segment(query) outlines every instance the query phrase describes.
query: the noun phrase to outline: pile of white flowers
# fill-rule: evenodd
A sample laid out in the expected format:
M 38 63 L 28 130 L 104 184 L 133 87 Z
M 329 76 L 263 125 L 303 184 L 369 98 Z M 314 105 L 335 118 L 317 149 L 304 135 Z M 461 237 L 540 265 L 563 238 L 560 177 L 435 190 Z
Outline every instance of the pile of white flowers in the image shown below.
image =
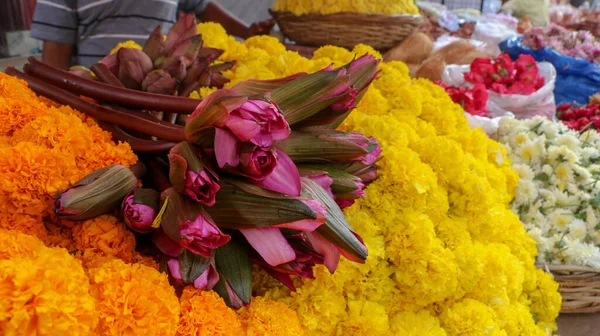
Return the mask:
M 513 164 L 520 177 L 515 197 L 511 206 L 514 212 L 518 214 L 526 229 L 538 244 L 538 261 L 542 263 L 588 266 L 600 270 L 600 181 L 600 136 L 595 130 L 589 130 L 582 133 L 571 130 L 560 122 L 553 122 L 540 116 L 529 120 L 501 119 L 498 133 L 499 141 L 505 145 Z

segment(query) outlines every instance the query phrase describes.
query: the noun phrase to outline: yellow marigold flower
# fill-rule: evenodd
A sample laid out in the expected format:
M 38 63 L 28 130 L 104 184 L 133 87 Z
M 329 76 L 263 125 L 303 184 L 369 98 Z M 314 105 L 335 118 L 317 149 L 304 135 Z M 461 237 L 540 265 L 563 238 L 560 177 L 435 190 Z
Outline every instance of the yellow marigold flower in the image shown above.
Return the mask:
M 361 44 L 356 45 L 352 51 L 352 52 L 356 57 L 360 57 L 366 54 L 369 54 L 380 60 L 384 57 L 376 50 L 372 47 L 361 43 Z
M 90 287 L 89 282 L 80 263 L 71 256 L 66 250 L 58 248 L 42 248 L 37 249 L 35 253 L 28 255 L 14 256 L 10 259 L 0 261 L 0 292 L 2 296 L 0 300 L 0 334 L 8 336 L 13 335 L 89 335 L 93 333 L 98 320 L 94 299 L 89 294 Z
M 169 285 L 167 274 L 139 264 L 126 264 L 120 260 L 116 259 L 89 270 L 90 284 L 90 294 L 97 300 L 96 309 L 100 316 L 97 332 L 102 335 L 145 335 L 149 336 L 162 335 L 175 335 L 179 322 L 180 306 L 173 287 Z
M 16 130 L 22 127 L 28 122 L 45 113 L 46 107 L 28 87 L 26 82 L 0 72 L 0 114 L 2 117 L 2 123 L 0 123 L 0 135 L 10 135 Z
M 132 262 L 136 243 L 134 235 L 126 228 L 125 224 L 118 222 L 117 218 L 110 215 L 103 215 L 96 218 L 85 221 L 73 228 L 73 238 L 75 243 L 75 247 L 80 254 L 83 261 L 86 265 L 98 258 L 108 257 L 108 259 L 114 258 L 118 258 L 128 263 Z
M 391 322 L 391 334 L 395 335 L 412 336 L 445 336 L 447 335 L 445 330 L 441 328 L 440 323 L 437 317 L 431 315 L 430 311 L 424 310 L 417 312 L 403 312 L 396 315 Z
M 192 286 L 188 286 L 184 290 L 180 299 L 181 311 L 181 316 L 176 336 L 192 336 L 201 335 L 205 336 L 222 335 L 244 335 L 241 323 L 235 311 L 227 306 L 221 297 L 215 291 L 206 291 L 197 289 Z
M 254 297 L 249 307 L 245 307 L 240 310 L 240 317 L 243 326 L 246 330 L 248 336 L 277 335 L 299 336 L 304 334 L 303 329 L 298 320 L 297 314 L 286 305 L 282 303 L 265 299 L 262 297 Z
M 17 231 L 11 230 L 0 229 L 0 260 L 4 260 L 19 256 L 26 257 L 34 256 L 39 249 L 44 247 L 44 245 L 39 239 L 34 236 L 25 234 Z
M 254 36 L 249 38 L 242 43 L 249 48 L 258 48 L 266 51 L 271 55 L 275 55 L 285 53 L 286 49 L 284 45 L 280 43 L 278 39 L 274 37 L 266 35 L 259 36 Z
M 561 302 L 561 298 L 558 292 L 558 284 L 552 280 L 552 276 L 541 269 L 536 270 L 537 287 L 534 291 L 529 293 L 529 300 L 531 300 L 531 306 L 530 308 L 532 313 L 540 322 L 551 323 L 557 318 L 560 310 Z
M 465 299 L 447 308 L 440 316 L 440 321 L 442 326 L 446 331 L 448 336 L 471 336 L 482 335 L 507 336 L 506 332 L 498 325 L 496 313 L 488 306 L 478 301 L 470 299 Z
M 361 1 L 339 0 L 332 1 L 322 0 L 277 0 L 274 5 L 274 9 L 278 11 L 288 11 L 298 15 L 302 15 L 310 13 L 332 14 L 342 12 L 352 12 L 372 14 L 409 14 L 418 15 L 419 11 L 413 0 L 395 0 L 391 1 L 379 0 Z
M 124 48 L 131 48 L 135 49 L 142 50 L 142 46 L 131 40 L 123 42 L 117 44 L 117 46 L 110 51 L 110 54 L 115 54 L 119 49 Z

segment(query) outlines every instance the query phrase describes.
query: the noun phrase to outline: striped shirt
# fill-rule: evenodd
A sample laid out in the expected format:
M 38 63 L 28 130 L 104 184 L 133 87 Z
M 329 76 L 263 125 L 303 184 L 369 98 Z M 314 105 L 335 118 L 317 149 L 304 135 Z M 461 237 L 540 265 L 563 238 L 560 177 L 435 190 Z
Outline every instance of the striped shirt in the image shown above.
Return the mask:
M 162 29 L 165 34 L 177 19 L 178 11 L 199 14 L 203 12 L 207 4 L 207 0 L 38 0 L 31 29 L 31 36 L 41 40 L 74 45 L 74 63 L 88 67 L 97 62 L 119 43 L 128 40 L 132 40 L 142 45 L 151 33 L 157 26 L 162 25 Z

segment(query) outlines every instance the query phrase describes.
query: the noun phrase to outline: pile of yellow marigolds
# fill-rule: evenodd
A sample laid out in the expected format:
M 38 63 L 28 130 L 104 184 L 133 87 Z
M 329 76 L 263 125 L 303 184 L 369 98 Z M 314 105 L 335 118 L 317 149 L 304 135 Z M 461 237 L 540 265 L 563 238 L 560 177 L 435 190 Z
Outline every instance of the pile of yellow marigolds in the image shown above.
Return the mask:
M 561 300 L 551 276 L 533 266 L 537 248 L 509 207 L 519 177 L 511 168 L 503 147 L 480 131 L 470 129 L 460 106 L 454 104 L 442 89 L 427 80 L 411 80 L 404 63 L 381 63 L 379 76 L 341 128 L 376 137 L 384 149 L 378 180 L 366 188 L 367 196 L 345 211 L 348 221 L 364 239 L 370 253 L 366 263 L 361 265 L 343 260 L 333 276 L 322 265 L 315 269 L 316 280 L 297 281 L 298 292 L 291 292 L 262 272 L 254 280 L 254 297 L 251 306 L 234 312 L 214 293 L 188 288 L 177 294 L 154 260 L 135 252 L 136 237 L 114 217 L 106 215 L 81 223 L 58 220 L 51 213 L 52 195 L 96 169 L 115 163 L 131 166 L 137 159 L 127 144 L 117 144 L 90 119 L 76 111 L 35 96 L 23 82 L 0 73 L 0 335 L 92 334 L 109 335 L 534 335 L 552 335 Z M 302 72 L 315 72 L 331 64 L 341 66 L 357 55 L 368 53 L 381 58 L 377 52 L 360 44 L 352 52 L 336 47 L 323 47 L 309 60 L 285 49 L 275 38 L 263 36 L 251 38 L 240 44 L 217 24 L 205 23 L 198 26 L 207 46 L 226 50 L 219 61 L 237 60 L 237 66 L 225 73 L 231 84 L 250 78 L 274 79 Z M 192 95 L 203 98 L 214 89 L 204 88 Z

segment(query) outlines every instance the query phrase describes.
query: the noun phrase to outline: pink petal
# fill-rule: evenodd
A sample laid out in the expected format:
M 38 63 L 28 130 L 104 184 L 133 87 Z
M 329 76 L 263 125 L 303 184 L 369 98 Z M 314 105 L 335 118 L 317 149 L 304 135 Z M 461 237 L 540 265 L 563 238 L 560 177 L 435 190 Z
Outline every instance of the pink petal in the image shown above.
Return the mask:
M 297 168 L 287 154 L 280 150 L 277 150 L 277 164 L 272 173 L 267 176 L 263 181 L 252 181 L 254 184 L 264 188 L 270 190 L 293 196 L 299 196 L 301 192 L 300 176 Z
M 296 255 L 293 249 L 278 228 L 268 227 L 266 228 L 240 229 L 240 231 L 245 237 L 253 248 L 257 251 L 268 264 L 272 266 L 276 266 L 295 260 Z
M 209 290 L 213 288 L 218 282 L 220 278 L 218 273 L 215 268 L 212 262 L 205 271 L 195 280 L 193 284 L 195 288 L 200 289 L 204 289 Z
M 364 263 L 365 261 L 350 254 L 338 247 L 339 252 L 347 259 L 354 262 L 360 263 Z M 350 232 L 357 238 L 357 240 L 361 243 L 361 247 L 365 255 L 369 252 L 368 251 L 361 236 L 356 233 L 353 231 Z
M 316 233 L 306 233 L 312 245 L 319 254 L 323 255 L 324 259 L 324 265 L 329 269 L 330 273 L 334 273 L 336 269 L 339 262 L 340 256 L 340 252 L 336 246 L 332 243 L 323 238 L 322 236 Z
M 244 305 L 243 301 L 231 286 L 228 281 L 225 281 L 226 288 L 229 296 L 229 300 L 232 307 L 238 309 L 236 308 L 240 308 Z
M 177 281 L 175 282 L 181 283 L 183 282 L 182 277 L 180 266 L 178 259 L 169 259 L 167 262 L 167 267 L 168 265 L 170 275 Z
M 259 134 L 261 130 L 261 128 L 257 122 L 253 120 L 241 118 L 241 117 L 232 113 L 229 117 L 226 123 L 226 127 L 230 129 L 235 136 L 242 142 L 246 142 L 253 138 Z
M 215 154 L 219 167 L 222 168 L 228 165 L 232 167 L 238 166 L 239 162 L 240 142 L 230 131 L 216 127 L 215 130 L 215 141 L 214 139 Z
M 152 240 L 157 248 L 163 253 L 168 256 L 177 257 L 183 251 L 183 247 L 178 243 L 174 241 L 167 236 L 161 228 L 153 235 Z

